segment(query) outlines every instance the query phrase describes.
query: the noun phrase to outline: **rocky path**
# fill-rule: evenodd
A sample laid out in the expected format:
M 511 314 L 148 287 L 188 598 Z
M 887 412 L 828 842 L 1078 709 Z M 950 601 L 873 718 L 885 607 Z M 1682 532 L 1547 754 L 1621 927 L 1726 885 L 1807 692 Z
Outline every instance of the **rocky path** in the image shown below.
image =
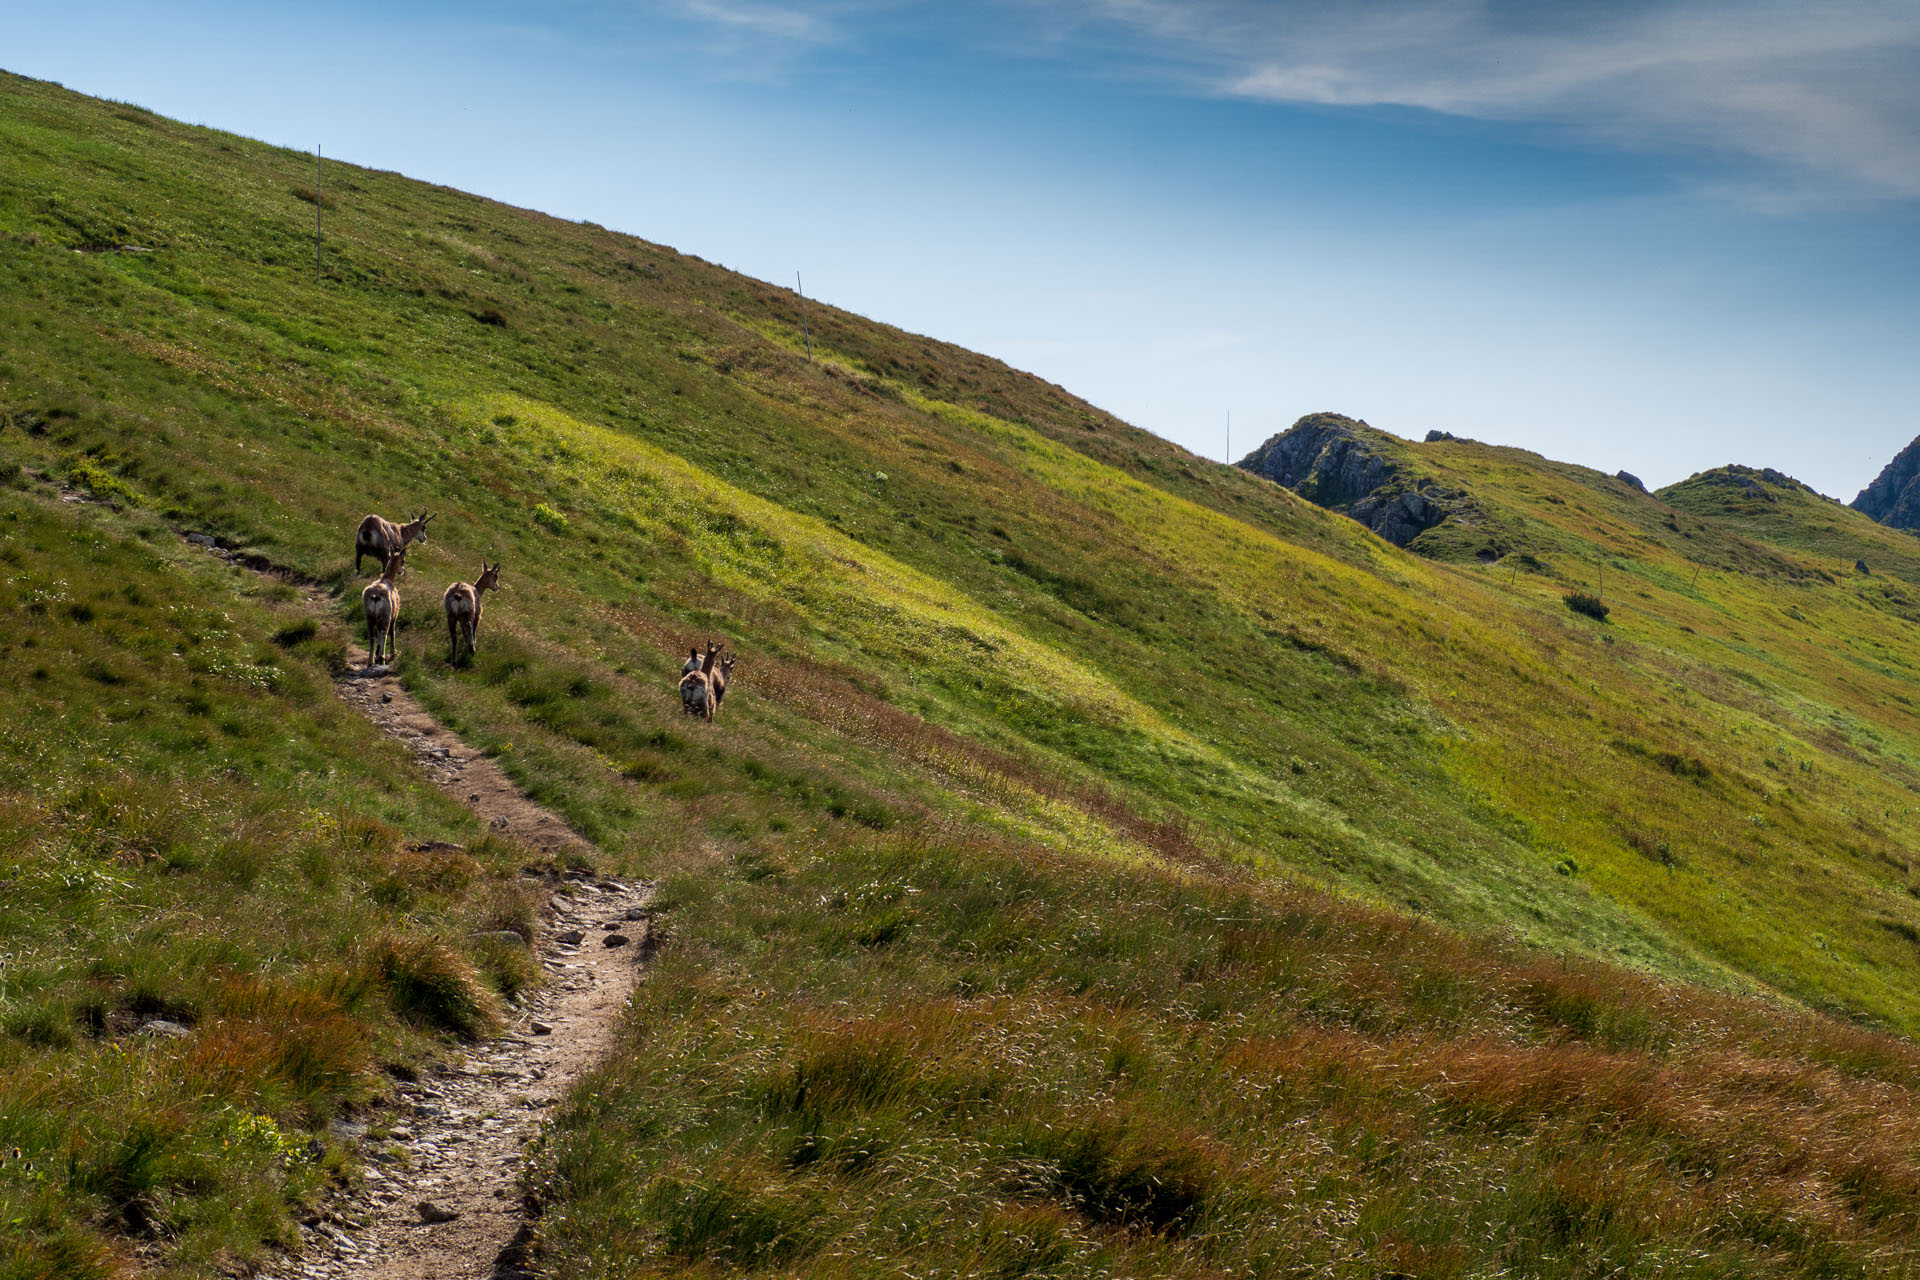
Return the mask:
M 571 871 L 554 881 L 537 936 L 527 942 L 540 956 L 548 981 L 522 1002 L 501 1034 L 445 1062 L 417 1081 L 399 1083 L 390 1104 L 352 1122 L 335 1122 L 335 1139 L 358 1144 L 365 1173 L 361 1185 L 335 1195 L 302 1225 L 303 1248 L 264 1272 L 288 1280 L 503 1280 L 530 1276 L 532 1230 L 525 1218 L 519 1179 L 524 1151 L 562 1093 L 611 1051 L 616 1024 L 653 942 L 646 905 L 652 886 Z M 555 814 L 527 798 L 497 765 L 435 719 L 386 667 L 350 670 L 335 682 L 338 694 L 407 748 L 435 783 L 470 807 L 489 827 L 557 856 L 593 849 Z M 233 564 L 298 584 L 311 613 L 325 625 L 331 600 L 323 591 L 258 559 L 233 552 L 207 536 L 189 533 L 186 540 Z
M 501 1280 L 532 1276 L 518 1180 L 523 1152 L 559 1095 L 611 1049 L 615 1023 L 631 992 L 638 962 L 648 951 L 645 884 L 583 879 L 565 882 L 553 896 L 551 917 L 539 942 L 550 981 L 519 1013 L 505 1033 L 412 1083 L 398 1085 L 399 1105 L 367 1118 L 369 1123 L 336 1126 L 337 1137 L 359 1143 L 367 1164 L 363 1187 L 335 1199 L 303 1228 L 306 1248 L 272 1272 L 280 1276 L 332 1280 Z

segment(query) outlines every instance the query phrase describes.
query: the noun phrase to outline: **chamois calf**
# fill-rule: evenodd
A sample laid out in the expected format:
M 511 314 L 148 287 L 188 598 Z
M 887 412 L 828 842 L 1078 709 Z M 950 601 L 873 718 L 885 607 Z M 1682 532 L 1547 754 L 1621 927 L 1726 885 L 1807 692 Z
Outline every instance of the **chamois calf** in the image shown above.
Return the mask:
M 714 667 L 719 648 L 716 643 L 709 642 L 704 657 L 695 648 L 683 668 L 679 688 L 684 714 L 699 716 L 710 722 L 717 704 L 713 682 Z
M 383 645 L 389 665 L 396 660 L 397 625 L 400 603 L 396 582 L 402 571 L 405 553 L 404 547 L 393 551 L 385 557 L 382 576 L 364 587 L 362 595 L 368 630 L 369 667 L 379 666 Z
M 482 615 L 482 596 L 486 591 L 498 588 L 499 563 L 488 566 L 483 557 L 482 571 L 473 583 L 455 582 L 444 592 L 443 601 L 450 638 L 450 663 L 460 662 L 462 647 L 470 658 L 476 651 L 475 639 Z
M 366 515 L 358 527 L 355 538 L 355 573 L 359 573 L 362 556 L 371 556 L 378 562 L 384 564 L 388 556 L 397 550 L 403 551 L 414 542 L 426 540 L 426 526 L 432 516 L 424 510 L 406 524 L 398 525 L 375 514 Z

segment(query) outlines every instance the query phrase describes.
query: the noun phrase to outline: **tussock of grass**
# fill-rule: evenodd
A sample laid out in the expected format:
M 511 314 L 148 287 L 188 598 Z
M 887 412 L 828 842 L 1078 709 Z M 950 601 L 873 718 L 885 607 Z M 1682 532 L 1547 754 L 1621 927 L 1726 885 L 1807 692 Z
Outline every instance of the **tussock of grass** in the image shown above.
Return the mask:
M 469 961 L 442 942 L 429 938 L 388 935 L 375 939 L 368 947 L 364 962 L 385 990 L 392 1008 L 403 1017 L 416 1020 L 430 1028 L 447 1031 L 471 1041 L 494 1026 L 498 1014 L 479 985 L 477 973 Z

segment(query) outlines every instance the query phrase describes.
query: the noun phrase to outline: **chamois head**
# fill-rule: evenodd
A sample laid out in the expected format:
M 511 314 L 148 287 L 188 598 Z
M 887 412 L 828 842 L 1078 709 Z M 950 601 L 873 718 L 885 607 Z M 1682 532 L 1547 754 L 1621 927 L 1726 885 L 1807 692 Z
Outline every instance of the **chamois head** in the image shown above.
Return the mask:
M 476 592 L 501 589 L 498 579 L 501 565 L 497 562 L 489 566 L 483 556 L 483 568 L 481 573 L 475 581 L 474 585 Z
M 382 579 L 390 582 L 395 580 L 403 573 L 404 561 L 406 552 L 404 547 L 392 551 L 386 556 L 383 568 Z
M 423 509 L 420 513 L 412 518 L 401 530 L 404 540 L 409 542 L 426 540 L 426 525 L 433 518 L 430 513 Z

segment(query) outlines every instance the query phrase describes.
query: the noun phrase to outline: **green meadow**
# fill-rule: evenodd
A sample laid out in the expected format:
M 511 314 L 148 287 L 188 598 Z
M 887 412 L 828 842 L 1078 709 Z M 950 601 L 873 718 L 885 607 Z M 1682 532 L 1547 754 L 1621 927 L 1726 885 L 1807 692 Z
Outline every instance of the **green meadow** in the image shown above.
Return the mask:
M 1917 558 L 1907 538 L 1787 483 L 1711 472 L 1656 495 L 1524 452 L 1463 442 L 1378 446 L 1480 504 L 1482 524 L 1433 530 L 1409 553 L 1248 473 L 1204 461 L 996 361 L 821 306 L 807 358 L 792 294 L 636 238 L 329 161 L 318 280 L 312 158 L 0 74 L 0 639 L 11 668 L 0 735 L 0 1143 L 0 1275 L 232 1272 L 290 1240 L 289 1217 L 357 1168 L 328 1123 L 376 1105 L 393 1079 L 478 1034 L 538 974 L 476 933 L 531 924 L 530 853 L 487 837 L 329 692 L 332 675 L 364 657 L 351 533 L 364 513 L 436 515 L 402 582 L 401 677 L 426 704 L 597 845 L 604 870 L 660 880 L 662 949 L 610 1067 L 566 1102 L 528 1177 L 553 1274 L 1905 1275 L 1913 1271 L 1920 890 L 1913 876 Z M 681 716 L 672 686 L 687 647 L 715 638 L 741 656 L 725 709 L 711 726 Z M 472 663 L 449 666 L 438 595 L 487 559 L 505 562 Z M 317 623 L 296 593 L 188 546 L 201 532 L 330 593 Z M 1566 607 L 1579 591 L 1605 599 L 1604 622 Z

